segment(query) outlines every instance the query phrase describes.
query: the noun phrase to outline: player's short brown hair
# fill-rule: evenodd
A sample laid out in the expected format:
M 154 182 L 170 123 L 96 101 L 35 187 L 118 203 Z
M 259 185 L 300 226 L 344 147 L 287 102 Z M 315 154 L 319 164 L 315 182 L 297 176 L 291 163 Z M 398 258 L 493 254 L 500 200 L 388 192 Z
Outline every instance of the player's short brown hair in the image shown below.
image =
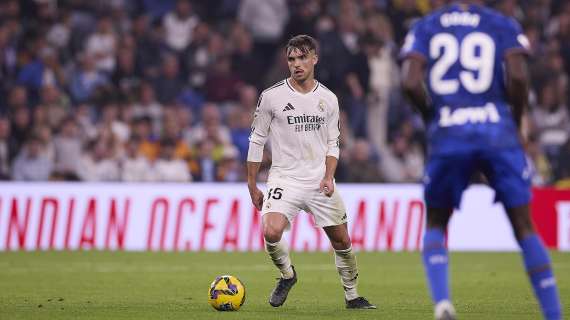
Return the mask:
M 286 53 L 288 54 L 294 49 L 299 49 L 302 53 L 306 54 L 312 51 L 317 55 L 318 47 L 318 42 L 312 37 L 308 35 L 298 35 L 293 37 L 287 42 L 286 49 Z

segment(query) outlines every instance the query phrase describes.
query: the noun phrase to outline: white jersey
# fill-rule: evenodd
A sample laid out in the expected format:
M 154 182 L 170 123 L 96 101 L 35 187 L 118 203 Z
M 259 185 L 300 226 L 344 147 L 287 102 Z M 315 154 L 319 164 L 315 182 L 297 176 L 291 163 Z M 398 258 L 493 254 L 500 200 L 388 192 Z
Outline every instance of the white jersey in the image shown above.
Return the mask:
M 315 87 L 309 92 L 305 94 L 296 91 L 287 78 L 267 89 L 260 95 L 252 126 L 252 130 L 249 141 L 248 161 L 261 162 L 263 147 L 269 137 L 271 142 L 272 164 L 269 174 L 268 183 L 278 181 L 288 181 L 307 188 L 318 188 L 325 173 L 325 160 L 327 156 L 339 157 L 339 140 L 340 132 L 338 99 L 335 94 L 315 80 Z

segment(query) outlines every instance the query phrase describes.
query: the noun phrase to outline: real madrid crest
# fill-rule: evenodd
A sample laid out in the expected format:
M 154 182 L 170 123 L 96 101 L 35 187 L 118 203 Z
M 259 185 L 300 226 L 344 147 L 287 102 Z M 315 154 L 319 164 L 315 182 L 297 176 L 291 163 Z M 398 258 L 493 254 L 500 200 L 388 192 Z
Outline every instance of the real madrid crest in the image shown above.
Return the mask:
M 326 111 L 325 110 L 325 104 L 323 100 L 319 100 L 318 107 L 318 109 L 322 112 Z

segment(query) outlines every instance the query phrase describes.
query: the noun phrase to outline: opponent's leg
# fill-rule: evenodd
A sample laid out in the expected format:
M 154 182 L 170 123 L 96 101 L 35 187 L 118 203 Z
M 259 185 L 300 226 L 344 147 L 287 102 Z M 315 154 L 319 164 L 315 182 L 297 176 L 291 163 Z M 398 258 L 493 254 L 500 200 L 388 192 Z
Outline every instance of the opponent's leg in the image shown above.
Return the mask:
M 266 250 L 274 264 L 281 271 L 281 276 L 278 280 L 277 284 L 271 294 L 269 302 L 273 307 L 281 306 L 285 301 L 290 290 L 297 281 L 296 273 L 292 265 L 288 249 L 286 245 L 281 241 L 282 235 L 289 223 L 287 219 L 283 214 L 277 213 L 268 213 L 263 216 L 262 225 L 265 242 L 265 246 Z
M 376 307 L 368 302 L 365 298 L 358 295 L 357 288 L 357 284 L 358 272 L 356 258 L 351 246 L 351 243 L 347 228 L 347 224 L 345 223 L 340 225 L 324 227 L 324 230 L 330 240 L 331 244 L 335 251 L 335 263 L 344 289 L 347 308 L 354 309 L 376 309 Z
M 535 294 L 539 301 L 544 318 L 550 320 L 557 320 L 562 319 L 562 314 L 560 300 L 548 253 L 541 240 L 534 230 L 531 220 L 528 205 L 511 208 L 506 209 L 510 221 L 516 238 L 521 248 L 524 264 L 534 290 Z
M 435 315 L 436 319 L 455 319 L 455 311 L 450 301 L 448 271 L 448 256 L 447 249 L 445 245 L 445 231 L 452 213 L 452 209 L 448 208 L 443 209 L 437 208 L 427 208 L 427 227 L 424 235 L 422 255 L 425 270 L 430 289 L 431 295 L 435 305 Z

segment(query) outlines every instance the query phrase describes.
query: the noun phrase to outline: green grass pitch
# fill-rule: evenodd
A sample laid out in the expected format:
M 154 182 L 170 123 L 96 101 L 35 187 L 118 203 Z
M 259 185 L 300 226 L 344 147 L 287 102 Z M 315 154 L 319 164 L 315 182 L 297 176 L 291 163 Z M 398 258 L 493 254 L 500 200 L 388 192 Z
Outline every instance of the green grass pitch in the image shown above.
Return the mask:
M 299 276 L 299 282 L 292 290 L 285 305 L 274 309 L 266 302 L 278 275 L 265 253 L 148 253 L 102 252 L 17 252 L 13 253 L 0 253 L 0 319 L 248 319 L 432 319 L 432 310 L 418 253 L 357 253 L 360 270 L 359 292 L 379 306 L 379 310 L 363 310 L 349 311 L 344 308 L 344 299 L 332 253 L 293 253 L 292 257 Z M 451 253 L 452 294 L 461 319 L 540 319 L 538 308 L 522 268 L 520 257 L 515 253 Z M 207 293 L 210 282 L 220 274 L 231 274 L 240 278 L 246 286 L 246 302 L 239 312 L 217 312 L 207 304 Z M 570 254 L 553 252 L 552 257 L 566 316 L 570 315 Z

